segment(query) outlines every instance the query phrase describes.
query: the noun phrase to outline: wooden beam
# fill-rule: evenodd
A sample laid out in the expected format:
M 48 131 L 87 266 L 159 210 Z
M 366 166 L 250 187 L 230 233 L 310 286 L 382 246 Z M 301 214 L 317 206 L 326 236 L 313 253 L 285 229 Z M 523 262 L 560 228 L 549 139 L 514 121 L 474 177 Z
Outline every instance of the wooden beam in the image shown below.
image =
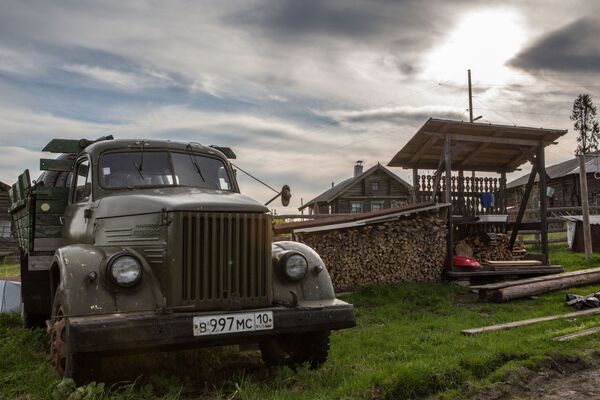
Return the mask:
M 581 198 L 582 212 L 583 222 L 582 220 L 583 227 L 585 255 L 586 259 L 591 259 L 593 255 L 592 246 L 591 231 L 589 217 L 590 212 L 589 207 L 587 180 L 585 157 L 584 155 L 579 155 L 579 174 Z
M 447 134 L 444 139 L 444 150 L 445 172 L 445 202 L 449 203 L 448 212 L 447 252 L 447 264 L 451 272 L 454 271 L 453 252 L 454 247 L 453 244 L 453 220 L 452 222 L 453 212 L 451 186 L 452 158 L 452 149 L 451 136 Z
M 413 168 L 413 202 L 416 203 L 418 202 L 420 197 L 418 189 L 419 185 L 419 179 L 418 170 L 417 168 Z
M 502 137 L 479 136 L 459 134 L 447 133 L 445 134 L 437 132 L 424 131 L 423 133 L 427 135 L 431 135 L 436 136 L 443 139 L 446 135 L 451 136 L 453 141 L 458 141 L 485 143 L 498 144 L 519 145 L 533 147 L 537 147 L 539 142 L 535 140 L 527 139 L 508 138 Z
M 547 210 L 547 185 L 545 165 L 545 154 L 544 143 L 540 141 L 537 151 L 537 155 L 536 159 L 539 176 L 540 206 L 541 238 L 541 251 L 543 255 L 546 266 L 549 264 L 548 233 Z
M 410 158 L 409 162 L 414 162 L 418 159 L 428 150 L 440 139 L 436 136 L 432 136 L 428 138 L 428 139 L 422 147 Z
M 533 324 L 560 319 L 573 318 L 600 314 L 600 308 L 594 308 L 592 309 L 562 314 L 547 316 L 536 318 L 500 324 L 483 327 L 468 329 L 461 331 L 462 335 L 471 336 L 483 333 L 512 329 Z
M 600 332 L 600 326 L 596 326 L 591 328 L 580 331 L 565 335 L 554 338 L 553 340 L 556 341 L 560 342 L 572 340 L 579 337 L 589 336 L 598 332 Z
M 518 213 L 517 218 L 514 225 L 509 243 L 509 248 L 512 250 L 518 234 L 519 228 L 523 218 L 532 189 L 535 181 L 535 177 L 537 173 L 537 166 L 538 165 L 534 164 L 531 171 L 520 206 Z

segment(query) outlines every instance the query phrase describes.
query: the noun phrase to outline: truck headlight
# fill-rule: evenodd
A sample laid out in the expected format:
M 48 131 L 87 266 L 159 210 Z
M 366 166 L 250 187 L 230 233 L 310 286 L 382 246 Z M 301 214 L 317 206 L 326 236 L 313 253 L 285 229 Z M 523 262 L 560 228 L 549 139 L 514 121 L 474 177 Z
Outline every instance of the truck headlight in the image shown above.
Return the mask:
M 308 269 L 308 263 L 305 257 L 299 253 L 295 252 L 289 252 L 282 257 L 281 261 L 282 271 L 285 277 L 292 281 L 299 281 L 305 277 Z
M 140 261 L 136 257 L 129 255 L 119 255 L 110 261 L 108 267 L 108 272 L 111 280 L 114 283 L 121 286 L 132 286 L 136 284 L 141 280 L 143 268 Z

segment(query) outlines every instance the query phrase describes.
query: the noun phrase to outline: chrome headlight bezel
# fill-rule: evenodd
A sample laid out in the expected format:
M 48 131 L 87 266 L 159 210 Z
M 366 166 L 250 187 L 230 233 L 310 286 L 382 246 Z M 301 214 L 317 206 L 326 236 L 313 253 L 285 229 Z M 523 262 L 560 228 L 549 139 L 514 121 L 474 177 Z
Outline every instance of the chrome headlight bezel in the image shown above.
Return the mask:
M 306 277 L 308 272 L 308 261 L 305 256 L 298 252 L 294 251 L 289 251 L 284 253 L 280 259 L 280 269 L 285 278 L 293 282 L 297 282 L 300 281 Z M 293 272 L 293 269 L 298 269 L 296 268 L 301 267 L 299 272 Z
M 143 265 L 140 259 L 136 256 L 128 252 L 123 252 L 112 255 L 107 263 L 106 274 L 110 282 L 114 285 L 118 287 L 132 287 L 137 285 L 141 282 L 143 274 Z M 137 266 L 137 275 L 133 280 L 129 281 L 123 281 L 118 278 L 115 273 L 115 268 L 119 268 L 119 262 L 126 262 L 126 261 L 130 262 L 130 265 L 133 265 Z M 131 264 L 132 260 L 134 264 Z

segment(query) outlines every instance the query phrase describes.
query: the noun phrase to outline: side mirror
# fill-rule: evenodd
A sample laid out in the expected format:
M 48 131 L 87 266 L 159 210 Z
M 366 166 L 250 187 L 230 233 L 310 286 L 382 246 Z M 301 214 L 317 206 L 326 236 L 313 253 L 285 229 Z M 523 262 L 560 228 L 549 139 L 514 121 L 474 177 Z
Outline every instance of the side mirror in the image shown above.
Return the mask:
M 280 192 L 279 192 L 264 205 L 266 206 L 268 205 L 276 199 L 281 196 L 281 202 L 284 207 L 288 206 L 291 198 L 291 190 L 289 186 L 288 185 L 284 185 L 281 190 Z M 271 188 L 274 192 L 275 190 Z
M 289 205 L 291 197 L 292 197 L 290 188 L 288 185 L 284 185 L 282 188 L 281 193 L 281 202 L 284 207 L 286 207 Z

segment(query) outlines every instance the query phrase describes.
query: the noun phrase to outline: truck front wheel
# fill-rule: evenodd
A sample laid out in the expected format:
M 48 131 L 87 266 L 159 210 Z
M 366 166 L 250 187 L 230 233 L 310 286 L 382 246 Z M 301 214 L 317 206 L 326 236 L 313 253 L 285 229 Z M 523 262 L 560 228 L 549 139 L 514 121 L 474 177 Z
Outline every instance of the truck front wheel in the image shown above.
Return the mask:
M 92 381 L 96 381 L 100 372 L 100 359 L 97 355 L 84 353 L 80 354 L 72 352 L 72 341 L 73 339 L 69 333 L 69 320 L 65 308 L 63 300 L 64 296 L 62 290 L 58 289 L 53 302 L 51 321 L 47 328 L 50 338 L 50 360 L 60 377 L 72 378 L 79 385 Z
M 295 335 L 280 336 L 261 343 L 259 345 L 263 360 L 268 366 L 278 366 L 285 365 L 293 368 L 304 363 L 308 363 L 311 369 L 319 369 L 326 361 L 328 356 L 330 331 L 319 331 Z

